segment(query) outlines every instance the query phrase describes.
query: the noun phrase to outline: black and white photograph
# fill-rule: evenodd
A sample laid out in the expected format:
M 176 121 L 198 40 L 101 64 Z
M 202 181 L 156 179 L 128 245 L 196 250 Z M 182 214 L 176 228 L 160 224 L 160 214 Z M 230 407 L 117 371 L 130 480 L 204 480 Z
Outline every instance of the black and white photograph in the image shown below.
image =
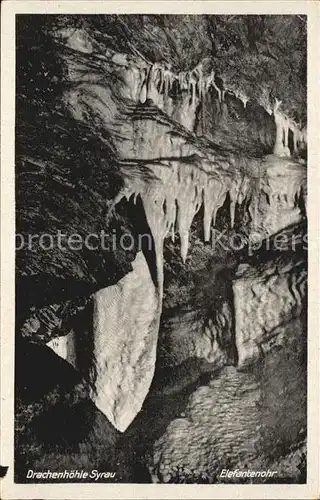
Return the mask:
M 84 484 L 201 485 L 221 485 L 306 485 L 308 481 L 308 342 L 308 189 L 307 50 L 308 16 L 304 14 L 216 14 L 128 13 L 70 12 L 16 13 L 15 21 L 14 216 L 15 257 L 14 330 L 5 334 L 14 338 L 13 410 L 14 414 L 14 483 L 21 485 L 77 484 L 79 491 Z

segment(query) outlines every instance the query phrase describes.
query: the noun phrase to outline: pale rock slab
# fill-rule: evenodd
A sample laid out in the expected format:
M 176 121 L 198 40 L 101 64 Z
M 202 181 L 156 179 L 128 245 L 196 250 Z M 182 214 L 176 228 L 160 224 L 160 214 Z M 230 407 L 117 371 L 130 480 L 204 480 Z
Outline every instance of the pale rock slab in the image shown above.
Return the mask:
M 56 354 L 65 360 L 69 363 L 75 368 L 77 368 L 76 344 L 74 331 L 70 331 L 67 335 L 53 338 L 46 345 L 52 349 Z
M 153 376 L 155 364 L 160 310 L 157 291 L 152 281 L 147 263 L 142 253 L 139 251 L 133 264 L 133 271 L 127 275 L 115 285 L 98 291 L 94 296 L 94 326 L 93 369 L 91 375 L 91 397 L 95 404 L 108 418 L 117 429 L 123 432 L 128 426 L 139 411 L 148 392 Z

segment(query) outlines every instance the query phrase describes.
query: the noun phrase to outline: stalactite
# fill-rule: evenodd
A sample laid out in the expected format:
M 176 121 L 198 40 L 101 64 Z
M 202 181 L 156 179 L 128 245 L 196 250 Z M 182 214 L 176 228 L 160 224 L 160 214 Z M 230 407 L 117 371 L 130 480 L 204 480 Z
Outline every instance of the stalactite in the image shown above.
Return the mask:
M 289 128 L 293 133 L 293 143 L 294 151 L 297 152 L 298 148 L 298 143 L 305 140 L 306 143 L 306 133 L 305 129 L 301 130 L 298 128 L 296 123 L 288 117 L 280 112 L 279 113 L 279 108 L 282 102 L 276 99 L 276 101 L 273 112 L 274 112 L 274 115 L 276 127 L 276 140 L 274 148 L 274 154 L 281 156 L 290 156 L 289 141 L 288 142 Z
M 249 100 L 249 98 L 245 97 L 247 96 L 241 95 L 240 99 L 242 102 L 245 109 L 247 105 L 247 103 Z
M 154 89 L 153 81 L 154 75 L 154 65 L 152 65 L 148 68 L 147 72 L 146 87 L 146 99 L 149 100 L 155 101 L 154 96 L 155 92 L 153 91 Z
M 198 76 L 197 82 L 198 86 L 199 99 L 201 100 L 203 96 L 204 92 L 204 83 L 203 70 L 201 65 L 198 65 L 196 69 L 196 73 Z
M 238 202 L 239 197 L 242 184 L 242 178 L 239 176 L 235 176 L 235 177 L 231 179 L 230 183 L 231 183 L 229 190 L 230 202 L 230 212 L 231 228 L 233 228 L 234 227 L 235 217 L 236 206 Z
M 164 91 L 165 79 L 164 75 L 164 71 L 162 67 L 160 69 L 160 84 L 159 93 L 163 93 Z
M 298 151 L 298 134 L 297 127 L 294 125 L 291 129 L 293 136 L 293 145 L 294 153 L 297 153 Z
M 234 95 L 243 103 L 244 108 L 246 108 L 247 104 L 247 103 L 249 100 L 249 98 L 244 94 L 240 91 L 234 91 Z
M 174 111 L 173 104 L 169 97 L 170 92 L 174 82 L 177 82 L 179 91 L 187 91 L 190 97 L 189 100 L 190 112 L 194 112 L 199 101 L 203 104 L 203 113 L 205 113 L 205 102 L 208 91 L 212 87 L 216 90 L 219 102 L 224 101 L 225 90 L 220 89 L 215 81 L 215 72 L 213 69 L 208 76 L 204 75 L 201 63 L 192 70 L 174 73 L 169 66 L 159 63 L 154 63 L 147 66 L 144 65 L 140 67 L 140 84 L 139 101 L 144 104 L 147 100 L 151 100 L 158 106 L 171 116 Z M 245 108 L 248 100 L 249 99 L 240 92 L 238 96 L 242 101 Z
M 288 148 L 288 144 L 289 126 L 289 122 L 287 117 L 285 116 L 284 115 L 283 121 L 284 139 L 284 148 Z
M 223 100 L 222 95 L 222 93 L 218 86 L 216 85 L 215 80 L 215 73 L 216 72 L 212 71 L 210 76 L 209 79 L 209 85 L 212 85 L 217 92 L 218 94 L 219 103 L 220 102 Z
M 128 187 L 124 194 L 128 200 L 133 194 L 141 196 L 147 220 L 155 242 L 159 282 L 162 288 L 163 270 L 163 244 L 165 237 L 171 234 L 174 239 L 174 232 L 176 227 L 180 239 L 182 261 L 185 261 L 188 253 L 190 230 L 193 219 L 203 203 L 204 207 L 204 213 L 203 224 L 205 241 L 210 241 L 211 222 L 215 223 L 216 212 L 223 204 L 228 191 L 230 195 L 230 206 L 231 226 L 234 224 L 236 205 L 246 197 L 248 192 L 248 184 L 240 177 L 233 177 L 219 178 L 194 166 L 177 162 L 171 162 L 171 168 L 165 170 L 162 166 L 152 165 L 151 168 L 160 181 L 148 186 L 132 178 L 128 182 Z
M 215 72 L 213 69 L 210 74 L 205 77 L 202 63 L 198 64 L 193 70 L 174 73 L 169 65 L 165 63 L 153 63 L 147 62 L 140 54 L 140 62 L 135 61 L 135 66 L 128 62 L 128 54 L 112 53 L 112 60 L 120 66 L 126 67 L 128 72 L 132 71 L 132 66 L 140 73 L 140 77 L 127 75 L 124 80 L 129 81 L 133 80 L 137 81 L 137 91 L 131 91 L 129 97 L 133 99 L 138 94 L 139 102 L 145 103 L 147 99 L 151 99 L 154 103 L 167 112 L 171 117 L 174 110 L 172 100 L 169 100 L 169 93 L 175 80 L 180 91 L 185 90 L 190 94 L 189 104 L 195 109 L 198 100 L 205 101 L 206 95 L 212 86 L 217 92 L 219 102 L 223 102 L 226 90 L 218 88 L 215 79 Z M 259 102 L 269 114 L 274 114 L 276 129 L 276 139 L 274 149 L 274 154 L 281 156 L 290 156 L 290 151 L 288 145 L 288 132 L 290 127 L 294 135 L 293 144 L 294 151 L 297 152 L 299 143 L 306 143 L 307 139 L 307 133 L 306 129 L 301 130 L 294 122 L 279 111 L 281 102 L 277 98 L 272 111 L 268 96 L 261 96 Z M 232 91 L 242 102 L 245 109 L 249 98 L 241 91 Z M 284 141 L 281 137 L 284 132 Z M 133 81 L 132 85 L 136 85 Z
M 144 104 L 147 98 L 147 84 L 148 70 L 147 68 L 143 68 L 142 73 L 142 85 L 140 93 L 139 101 Z
M 201 114 L 201 123 L 202 135 L 205 135 L 206 129 L 206 94 L 205 92 L 202 99 Z
M 307 189 L 305 188 L 303 189 L 302 190 L 302 196 L 305 209 L 306 216 L 308 217 L 308 206 Z
M 168 97 L 173 84 L 174 79 L 174 75 L 173 74 L 170 70 L 166 70 L 165 73 L 166 84 L 165 87 L 167 92 L 166 96 Z
M 210 241 L 211 235 L 211 223 L 215 224 L 216 215 L 217 211 L 224 203 L 227 192 L 226 186 L 220 181 L 209 177 L 208 181 L 204 188 L 203 192 L 204 204 L 204 218 L 203 222 L 204 232 L 204 238 L 205 242 Z
M 230 202 L 230 214 L 231 226 L 232 230 L 234 228 L 235 214 L 236 205 L 236 201 L 231 199 Z
M 274 108 L 274 115 L 276 127 L 276 140 L 274 148 L 274 154 L 280 156 L 288 156 L 288 147 L 284 144 L 287 139 L 287 134 L 288 126 L 286 117 L 278 111 L 278 110 L 282 102 L 276 99 L 276 102 Z M 284 135 L 284 140 L 282 139 Z M 290 156 L 290 150 L 289 153 Z

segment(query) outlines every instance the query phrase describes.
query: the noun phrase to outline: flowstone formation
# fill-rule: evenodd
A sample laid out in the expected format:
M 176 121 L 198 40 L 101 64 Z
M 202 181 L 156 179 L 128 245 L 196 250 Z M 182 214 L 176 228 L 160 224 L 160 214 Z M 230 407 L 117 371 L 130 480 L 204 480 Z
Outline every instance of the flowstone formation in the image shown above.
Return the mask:
M 112 239 L 106 249 L 95 248 L 34 250 L 22 249 L 17 258 L 17 298 L 23 307 L 17 309 L 17 329 L 25 342 L 45 345 L 78 373 L 75 395 L 69 397 L 77 402 L 79 388 L 96 419 L 91 431 L 80 439 L 75 464 L 85 460 L 83 450 L 91 449 L 87 463 L 95 465 L 94 436 L 106 427 L 112 429 L 111 462 L 116 468 L 120 458 L 126 463 L 117 480 L 137 480 L 132 464 L 137 458 L 150 482 L 219 482 L 218 471 L 224 467 L 246 464 L 252 468 L 281 462 L 284 477 L 294 481 L 298 473 L 280 461 L 295 452 L 305 438 L 305 409 L 302 404 L 291 430 L 286 414 L 304 399 L 306 282 L 305 225 L 307 214 L 306 120 L 288 106 L 288 95 L 279 87 L 279 95 L 255 81 L 255 93 L 221 69 L 221 61 L 207 39 L 208 18 L 180 19 L 175 30 L 194 29 L 205 38 L 203 54 L 185 57 L 178 38 L 167 40 L 167 21 L 148 16 L 98 18 L 97 25 L 90 19 L 60 18 L 46 32 L 52 54 L 58 54 L 59 70 L 50 68 L 50 81 L 59 83 L 51 92 L 48 107 L 34 113 L 38 118 L 30 126 L 23 110 L 18 114 L 17 169 L 17 226 L 25 236 L 30 228 L 54 235 L 61 225 L 67 233 L 98 234 L 103 230 L 118 238 L 116 247 Z M 296 364 L 299 368 L 278 413 L 272 409 Z M 259 47 L 242 47 L 250 53 L 248 72 L 253 71 Z M 141 39 L 151 46 L 149 51 L 135 39 L 134 22 L 141 24 Z M 267 439 L 270 422 L 282 422 L 283 438 L 276 431 Z M 63 464 L 68 463 L 68 446 L 60 446 Z M 289 235 L 289 248 L 279 248 L 279 240 Z M 133 245 L 119 245 L 120 235 L 126 235 Z M 272 372 L 272 366 L 279 368 L 278 380 Z M 21 84 L 21 99 L 29 95 Z M 126 30 L 132 21 L 132 40 Z M 298 251 L 291 250 L 292 234 Z M 99 462 L 105 465 L 100 447 Z

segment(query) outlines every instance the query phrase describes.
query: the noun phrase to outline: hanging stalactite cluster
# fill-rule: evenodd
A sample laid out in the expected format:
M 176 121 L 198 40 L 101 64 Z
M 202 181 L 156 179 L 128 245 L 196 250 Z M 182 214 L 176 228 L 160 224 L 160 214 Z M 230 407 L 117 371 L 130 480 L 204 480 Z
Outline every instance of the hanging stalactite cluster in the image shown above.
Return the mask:
M 274 149 L 274 154 L 280 156 L 291 156 L 291 152 L 289 148 L 289 130 L 291 130 L 293 137 L 293 149 L 294 153 L 298 153 L 298 145 L 302 143 L 306 144 L 307 140 L 307 132 L 306 127 L 301 130 L 295 122 L 289 118 L 286 114 L 282 113 L 279 109 L 282 102 L 276 99 L 273 111 L 276 127 L 276 139 Z
M 260 176 L 231 171 L 222 172 L 208 161 L 203 161 L 201 168 L 181 161 L 171 161 L 165 166 L 161 164 L 150 164 L 149 167 L 156 179 L 152 183 L 143 180 L 143 176 L 131 176 L 128 168 L 124 173 L 126 187 L 119 197 L 124 197 L 129 200 L 132 196 L 134 203 L 139 195 L 142 200 L 148 223 L 154 239 L 157 264 L 157 268 L 160 296 L 162 296 L 163 272 L 163 249 L 164 239 L 169 236 L 174 240 L 176 233 L 179 237 L 180 243 L 181 258 L 185 262 L 187 257 L 190 237 L 190 231 L 193 219 L 203 204 L 203 218 L 204 240 L 208 243 L 211 239 L 211 229 L 216 223 L 216 216 L 219 209 L 224 205 L 227 195 L 229 195 L 230 221 L 231 229 L 234 225 L 237 207 L 247 203 L 253 226 L 260 227 L 261 223 L 259 212 L 259 205 L 261 193 L 265 193 L 272 202 L 278 194 L 280 188 L 283 192 L 283 186 L 277 185 L 277 179 L 270 176 L 262 168 Z M 291 207 L 295 207 L 301 192 L 301 173 L 297 169 L 297 175 L 292 175 L 292 181 L 288 182 L 283 201 Z
M 126 83 L 126 96 L 142 104 L 149 102 L 153 103 L 171 116 L 175 108 L 170 101 L 170 96 L 174 90 L 178 92 L 186 92 L 188 97 L 188 108 L 185 114 L 191 116 L 185 117 L 186 128 L 193 130 L 195 110 L 198 104 L 202 105 L 202 115 L 205 114 L 206 97 L 210 88 L 214 88 L 217 94 L 219 102 L 223 102 L 225 92 L 228 87 L 224 89 L 217 84 L 216 74 L 214 70 L 209 73 L 204 69 L 204 65 L 201 61 L 196 67 L 188 71 L 174 72 L 170 64 L 165 62 L 155 62 L 147 61 L 137 50 L 134 55 L 119 53 L 108 48 L 104 55 L 98 54 L 99 58 L 110 62 L 115 66 L 119 68 Z M 299 144 L 305 146 L 307 141 L 307 132 L 306 127 L 302 128 L 292 119 L 280 110 L 281 101 L 276 99 L 274 104 L 270 103 L 268 98 L 266 102 L 262 99 L 261 104 L 269 114 L 273 114 L 277 131 L 273 154 L 283 157 L 289 157 L 293 153 L 297 153 Z M 92 40 L 84 30 L 64 30 L 59 31 L 67 40 L 67 46 L 79 52 L 93 54 Z M 249 99 L 244 92 L 232 87 L 232 91 L 237 98 L 241 100 L 245 109 Z M 289 148 L 289 129 L 293 136 L 291 152 Z

